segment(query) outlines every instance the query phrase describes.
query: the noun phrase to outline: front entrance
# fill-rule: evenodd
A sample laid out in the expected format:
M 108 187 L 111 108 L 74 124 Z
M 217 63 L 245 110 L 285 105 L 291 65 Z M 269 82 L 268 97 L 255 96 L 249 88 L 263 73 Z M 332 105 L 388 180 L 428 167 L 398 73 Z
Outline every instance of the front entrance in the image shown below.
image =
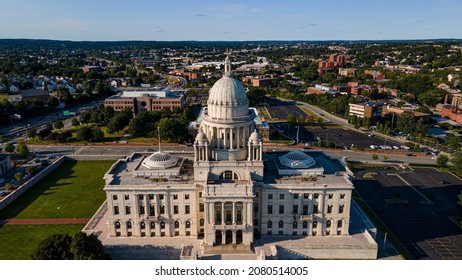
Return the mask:
M 233 240 L 233 236 L 232 231 L 228 230 L 227 229 L 225 236 L 226 245 L 227 244 L 231 244 Z
M 222 232 L 219 230 L 217 230 L 215 234 L 215 244 L 217 245 L 221 245 L 222 243 Z

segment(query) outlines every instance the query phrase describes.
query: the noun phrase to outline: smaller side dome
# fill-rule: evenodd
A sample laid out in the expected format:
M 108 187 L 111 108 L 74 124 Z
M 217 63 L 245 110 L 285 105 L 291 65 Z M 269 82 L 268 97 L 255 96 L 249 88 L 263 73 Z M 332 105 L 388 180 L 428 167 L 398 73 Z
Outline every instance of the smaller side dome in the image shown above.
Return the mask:
M 279 158 L 280 163 L 285 166 L 291 168 L 304 169 L 309 168 L 315 165 L 316 161 L 310 156 L 300 151 L 295 150 L 288 153 L 280 157 Z
M 195 139 L 195 140 L 199 141 L 204 142 L 208 140 L 205 134 L 206 133 L 203 133 L 202 129 L 200 129 Z
M 145 159 L 142 164 L 147 168 L 150 169 L 164 169 L 172 167 L 176 165 L 178 161 L 178 158 L 167 153 L 161 152 L 159 151 L 154 153 L 150 156 Z
M 256 142 L 261 141 L 261 137 L 259 133 L 258 133 L 256 129 L 255 128 L 254 133 L 253 131 L 249 138 L 249 141 L 254 141 Z

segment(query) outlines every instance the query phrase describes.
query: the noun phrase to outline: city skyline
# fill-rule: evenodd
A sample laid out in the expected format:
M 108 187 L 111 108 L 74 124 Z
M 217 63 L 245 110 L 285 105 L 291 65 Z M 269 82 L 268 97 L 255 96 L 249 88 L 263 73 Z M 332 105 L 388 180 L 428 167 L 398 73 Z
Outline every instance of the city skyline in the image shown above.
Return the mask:
M 439 1 L 421 0 L 402 1 L 392 0 L 386 2 L 357 0 L 351 1 L 341 1 L 335 0 L 320 3 L 313 1 L 291 1 L 285 4 L 278 1 L 253 1 L 249 3 L 238 1 L 217 2 L 208 0 L 191 2 L 177 1 L 134 1 L 131 5 L 114 3 L 113 1 L 92 1 L 84 0 L 77 2 L 49 0 L 34 2 L 19 0 L 13 2 L 3 3 L 0 13 L 0 38 L 13 38 L 48 39 L 82 41 L 109 41 L 132 40 L 159 41 L 180 41 L 187 40 L 210 41 L 301 40 L 315 41 L 320 40 L 400 40 L 453 38 L 462 40 L 462 29 L 453 27 L 462 25 L 460 14 L 462 10 L 462 2 L 454 0 L 443 0 Z

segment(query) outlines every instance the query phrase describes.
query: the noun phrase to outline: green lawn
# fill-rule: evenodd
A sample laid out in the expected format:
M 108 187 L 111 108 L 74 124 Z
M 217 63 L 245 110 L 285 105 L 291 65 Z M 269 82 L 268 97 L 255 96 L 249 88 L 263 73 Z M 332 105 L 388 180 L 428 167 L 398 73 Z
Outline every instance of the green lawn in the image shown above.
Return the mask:
M 56 218 L 91 218 L 95 212 L 100 206 L 105 199 L 105 192 L 103 191 L 104 181 L 102 177 L 113 163 L 113 161 L 78 161 L 70 160 L 65 162 L 53 172 L 43 179 L 11 204 L 0 212 L 0 219 L 10 219 L 14 218 L 19 219 Z
M 6 225 L 0 226 L 0 260 L 10 260 L 31 259 L 31 255 L 37 247 L 40 241 L 52 234 L 63 234 L 67 233 L 72 236 L 81 231 L 84 226 L 83 224 L 74 224 L 70 225 Z

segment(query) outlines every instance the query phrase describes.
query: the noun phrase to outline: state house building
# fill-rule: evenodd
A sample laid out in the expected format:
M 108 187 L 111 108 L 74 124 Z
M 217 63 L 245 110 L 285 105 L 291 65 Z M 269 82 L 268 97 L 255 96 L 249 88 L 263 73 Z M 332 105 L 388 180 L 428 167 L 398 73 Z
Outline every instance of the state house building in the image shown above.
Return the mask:
M 321 240 L 325 237 L 335 243 L 335 238 L 349 237 L 351 196 L 353 188 L 350 178 L 351 174 L 341 161 L 333 159 L 321 152 L 307 152 L 299 151 L 263 153 L 263 143 L 255 124 L 255 110 L 249 110 L 249 102 L 243 85 L 232 77 L 230 58 L 226 57 L 224 76 L 214 84 L 210 91 L 207 107 L 204 111 L 197 136 L 194 143 L 194 153 L 169 153 L 158 151 L 152 154 L 136 153 L 116 162 L 105 175 L 107 200 L 109 236 L 116 238 L 171 238 L 173 242 L 178 237 L 202 240 L 201 245 L 216 248 L 230 244 L 251 248 L 257 240 L 268 238 L 295 238 Z M 376 243 L 369 239 L 373 254 L 377 251 Z M 376 258 L 370 254 L 358 258 Z M 329 243 L 329 250 L 336 246 Z

